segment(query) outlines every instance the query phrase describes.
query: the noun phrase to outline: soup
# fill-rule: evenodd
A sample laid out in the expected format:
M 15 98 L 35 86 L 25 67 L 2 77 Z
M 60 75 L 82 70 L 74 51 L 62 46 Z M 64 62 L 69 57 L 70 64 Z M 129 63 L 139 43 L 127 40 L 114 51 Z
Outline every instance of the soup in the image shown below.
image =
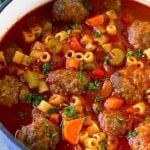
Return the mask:
M 150 149 L 149 129 L 150 123 L 150 71 L 149 67 L 150 53 L 150 9 L 132 1 L 122 0 L 108 0 L 70 1 L 56 0 L 56 1 L 37 9 L 26 16 L 16 24 L 7 34 L 1 43 L 0 48 L 0 120 L 9 131 L 22 143 L 31 149 L 41 149 L 46 150 L 51 149 L 62 150 L 111 150 L 146 150 Z

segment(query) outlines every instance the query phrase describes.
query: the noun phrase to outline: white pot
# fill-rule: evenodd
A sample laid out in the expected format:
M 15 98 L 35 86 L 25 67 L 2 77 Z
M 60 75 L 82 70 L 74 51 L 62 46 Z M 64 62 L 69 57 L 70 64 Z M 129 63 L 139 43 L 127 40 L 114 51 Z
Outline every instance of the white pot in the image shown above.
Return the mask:
M 37 8 L 40 6 L 41 6 L 51 1 L 54 1 L 52 0 L 12 0 L 5 8 L 0 14 L 0 42 L 10 28 L 19 20 L 28 13 Z

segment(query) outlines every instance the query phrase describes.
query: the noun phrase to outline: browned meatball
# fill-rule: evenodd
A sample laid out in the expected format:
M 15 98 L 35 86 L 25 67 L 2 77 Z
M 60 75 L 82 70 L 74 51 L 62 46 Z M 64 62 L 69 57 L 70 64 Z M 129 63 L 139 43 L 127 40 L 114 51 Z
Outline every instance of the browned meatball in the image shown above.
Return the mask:
M 112 77 L 110 78 L 116 93 L 117 93 L 127 101 L 125 102 L 132 103 L 137 102 L 142 100 L 142 97 L 146 89 L 148 89 L 150 81 L 148 68 L 146 69 L 140 69 L 136 67 L 132 66 L 131 66 L 117 72 L 110 76 Z
M 58 21 L 60 20 L 61 21 L 75 23 L 80 23 L 85 20 L 86 16 L 87 18 L 88 13 L 87 9 L 83 6 L 81 2 L 78 1 L 80 0 L 56 0 L 53 5 L 53 14 L 54 18 Z
M 16 137 L 20 142 L 24 144 L 28 147 L 33 150 L 46 150 L 50 149 L 53 150 L 55 149 L 57 144 L 59 141 L 59 130 L 58 126 L 46 119 L 40 118 L 39 119 L 32 123 L 26 126 L 22 127 L 22 129 L 18 131 L 17 130 Z
M 133 22 L 129 28 L 128 32 L 129 36 L 128 38 L 130 43 L 131 44 L 133 45 L 135 49 L 145 49 L 150 47 L 150 22 L 144 22 L 137 20 Z
M 79 77 L 78 79 L 78 75 L 77 71 L 64 69 L 60 69 L 60 70 L 53 71 L 48 74 L 48 78 L 46 79 L 50 86 L 50 89 L 51 93 L 56 94 L 62 94 L 66 95 L 71 94 L 77 94 L 77 95 L 81 94 L 81 93 L 88 84 L 89 80 L 89 78 L 86 73 L 83 72 L 82 75 L 82 81 Z
M 1 80 L 0 78 L 0 104 L 10 106 L 13 104 L 16 104 L 18 101 L 18 99 L 23 99 L 23 96 L 24 94 L 29 92 L 29 91 L 26 85 L 19 81 L 16 77 L 12 76 L 9 76 L 8 75 L 4 76 Z
M 127 127 L 124 114 L 122 111 L 120 111 L 116 110 L 118 111 L 106 110 L 100 113 L 98 118 L 100 126 L 103 130 L 104 132 L 109 133 L 115 136 L 123 135 L 127 129 Z
M 132 150 L 150 150 L 150 120 L 147 120 L 139 124 L 137 128 L 135 129 L 134 133 L 136 133 L 135 136 L 134 136 L 129 139 L 129 143 L 131 147 Z

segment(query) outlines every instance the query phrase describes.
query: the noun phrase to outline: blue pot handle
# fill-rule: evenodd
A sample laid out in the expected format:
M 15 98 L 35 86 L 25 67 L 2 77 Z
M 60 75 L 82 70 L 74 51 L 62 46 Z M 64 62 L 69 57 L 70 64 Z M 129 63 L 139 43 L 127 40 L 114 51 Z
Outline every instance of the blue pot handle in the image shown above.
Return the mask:
M 3 150 L 29 150 L 27 147 L 17 141 L 14 137 L 14 136 L 11 135 L 2 124 L 0 121 L 0 149 Z
M 2 0 L 0 2 L 0 12 L 13 0 L 6 0 L 2 1 Z

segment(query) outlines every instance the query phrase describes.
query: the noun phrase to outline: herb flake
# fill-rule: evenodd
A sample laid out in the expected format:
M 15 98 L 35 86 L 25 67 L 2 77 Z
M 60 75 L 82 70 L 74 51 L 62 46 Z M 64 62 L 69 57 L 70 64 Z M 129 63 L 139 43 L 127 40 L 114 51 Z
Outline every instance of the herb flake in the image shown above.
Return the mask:
M 95 82 L 90 82 L 88 86 L 88 89 L 91 90 L 98 90 L 99 89 L 101 85 L 99 81 L 97 80 L 93 81 Z
M 78 118 L 78 115 L 76 111 L 75 106 L 68 106 L 64 108 L 64 114 L 68 117 Z
M 133 137 L 136 137 L 138 134 L 138 132 L 134 131 L 130 131 L 132 132 L 128 132 L 127 139 L 129 139 Z

